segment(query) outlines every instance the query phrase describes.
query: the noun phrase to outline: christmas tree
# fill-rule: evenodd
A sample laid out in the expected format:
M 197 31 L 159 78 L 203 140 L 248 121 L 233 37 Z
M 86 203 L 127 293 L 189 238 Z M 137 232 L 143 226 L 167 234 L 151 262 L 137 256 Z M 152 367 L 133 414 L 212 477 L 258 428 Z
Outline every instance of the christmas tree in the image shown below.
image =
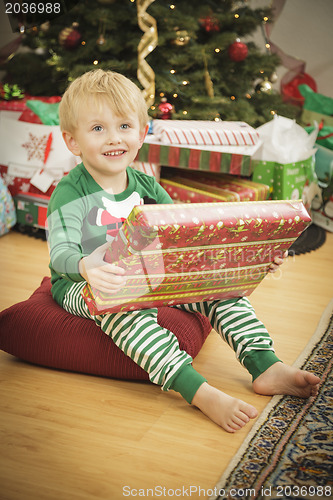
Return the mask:
M 192 1 L 176 0 L 172 3 L 159 0 L 98 0 L 94 2 L 82 0 L 62 16 L 21 28 L 24 33 L 23 43 L 31 50 L 26 52 L 20 51 L 5 64 L 6 74 L 5 81 L 18 85 L 31 95 L 61 95 L 70 81 L 86 71 L 99 68 L 121 72 L 136 82 L 144 90 L 151 116 L 201 120 L 242 120 L 254 126 L 267 122 L 275 113 L 290 117 L 296 117 L 297 109 L 283 103 L 279 94 L 271 89 L 279 59 L 267 50 L 257 47 L 248 37 L 259 27 L 272 20 L 272 12 L 268 9 L 251 9 L 246 0 Z

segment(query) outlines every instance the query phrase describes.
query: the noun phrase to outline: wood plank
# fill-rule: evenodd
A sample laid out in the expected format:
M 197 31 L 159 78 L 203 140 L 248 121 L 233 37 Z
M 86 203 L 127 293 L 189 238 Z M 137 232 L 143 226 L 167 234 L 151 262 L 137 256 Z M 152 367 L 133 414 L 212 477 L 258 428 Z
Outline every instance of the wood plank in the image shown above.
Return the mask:
M 47 369 L 19 361 L 4 352 L 0 352 L 0 433 L 1 437 L 0 470 L 1 500 L 57 500 L 61 498 L 74 500 L 121 499 L 133 490 L 146 489 L 146 496 L 180 492 L 183 487 L 192 499 L 203 498 L 215 484 L 251 428 L 251 423 L 235 435 L 228 434 L 211 422 L 196 409 L 186 405 L 178 394 L 162 392 L 159 388 L 148 383 L 120 381 Z M 327 241 L 321 248 L 313 252 L 287 259 L 279 274 L 268 276 L 252 295 L 251 300 L 259 317 L 271 332 L 279 356 L 287 363 L 293 363 L 311 337 L 326 305 L 332 297 L 333 269 L 333 234 L 327 232 Z M 0 310 L 27 298 L 38 286 L 43 276 L 48 275 L 48 252 L 46 242 L 12 232 L 0 238 L 0 257 L 2 264 L 0 284 Z M 236 361 L 232 351 L 212 332 L 193 365 L 214 385 L 228 393 L 240 398 L 262 410 L 271 398 L 253 394 L 249 375 Z

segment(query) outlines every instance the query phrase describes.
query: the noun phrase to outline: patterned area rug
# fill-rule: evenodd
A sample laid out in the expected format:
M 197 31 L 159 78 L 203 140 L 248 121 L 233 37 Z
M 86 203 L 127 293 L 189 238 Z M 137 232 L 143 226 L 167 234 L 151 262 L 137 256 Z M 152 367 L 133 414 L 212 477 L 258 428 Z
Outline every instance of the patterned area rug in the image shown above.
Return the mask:
M 333 498 L 333 378 L 332 374 L 333 330 L 333 299 L 328 305 L 308 346 L 295 363 L 295 365 L 316 373 L 323 380 L 318 395 L 308 400 L 289 396 L 275 396 L 267 406 L 216 486 L 211 500 L 237 499 L 242 500 L 256 499 L 260 500 L 273 499 L 324 499 Z
M 307 253 L 312 251 L 320 247 L 325 243 L 326 239 L 326 231 L 322 228 L 313 223 L 294 241 L 287 253 L 292 256 Z

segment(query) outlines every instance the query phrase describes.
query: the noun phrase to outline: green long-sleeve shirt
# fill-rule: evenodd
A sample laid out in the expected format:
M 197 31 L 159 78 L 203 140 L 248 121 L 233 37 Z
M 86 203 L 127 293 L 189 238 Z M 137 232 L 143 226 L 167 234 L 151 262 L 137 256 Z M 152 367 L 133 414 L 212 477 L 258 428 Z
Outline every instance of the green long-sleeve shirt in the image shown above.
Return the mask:
M 59 182 L 51 197 L 48 208 L 48 240 L 50 251 L 50 263 L 52 290 L 52 296 L 61 306 L 67 290 L 74 282 L 85 281 L 79 272 L 79 263 L 82 258 L 88 255 L 98 247 L 113 240 L 122 224 L 129 214 L 134 206 L 149 203 L 167 204 L 172 203 L 172 199 L 153 177 L 128 167 L 127 169 L 128 183 L 126 190 L 119 194 L 113 195 L 103 190 L 99 186 L 81 163 Z

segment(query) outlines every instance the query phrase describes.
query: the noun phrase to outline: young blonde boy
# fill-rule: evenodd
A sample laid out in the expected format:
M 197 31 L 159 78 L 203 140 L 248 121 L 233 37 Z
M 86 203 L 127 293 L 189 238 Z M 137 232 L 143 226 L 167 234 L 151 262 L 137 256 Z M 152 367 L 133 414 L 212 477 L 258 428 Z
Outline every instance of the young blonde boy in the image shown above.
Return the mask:
M 129 167 L 137 155 L 146 135 L 148 118 L 146 104 L 138 87 L 126 77 L 110 71 L 96 70 L 85 74 L 73 81 L 63 96 L 59 109 L 61 130 L 67 147 L 73 154 L 81 157 L 82 162 L 60 181 L 50 200 L 48 214 L 51 280 L 53 297 L 61 306 L 72 314 L 91 319 L 129 356 L 148 373 L 151 381 L 159 385 L 166 391 L 171 389 L 179 392 L 187 402 L 196 406 L 212 420 L 229 432 L 235 432 L 258 415 L 255 408 L 212 387 L 192 366 L 192 359 L 186 352 L 181 350 L 174 334 L 158 325 L 156 308 L 95 316 L 91 316 L 83 300 L 81 292 L 86 282 L 103 292 L 114 293 L 124 285 L 124 269 L 113 264 L 106 264 L 103 259 L 106 249 L 112 242 L 121 225 L 135 205 L 146 203 L 169 204 L 172 200 L 155 179 Z M 261 394 L 289 394 L 306 397 L 316 393 L 320 379 L 314 375 L 285 365 L 275 355 L 270 336 L 262 323 L 257 318 L 247 298 L 187 304 L 176 306 L 188 311 L 202 313 L 208 317 L 213 327 L 234 350 L 238 359 L 252 375 L 254 390 Z M 271 266 L 273 272 L 283 261 L 278 258 Z

